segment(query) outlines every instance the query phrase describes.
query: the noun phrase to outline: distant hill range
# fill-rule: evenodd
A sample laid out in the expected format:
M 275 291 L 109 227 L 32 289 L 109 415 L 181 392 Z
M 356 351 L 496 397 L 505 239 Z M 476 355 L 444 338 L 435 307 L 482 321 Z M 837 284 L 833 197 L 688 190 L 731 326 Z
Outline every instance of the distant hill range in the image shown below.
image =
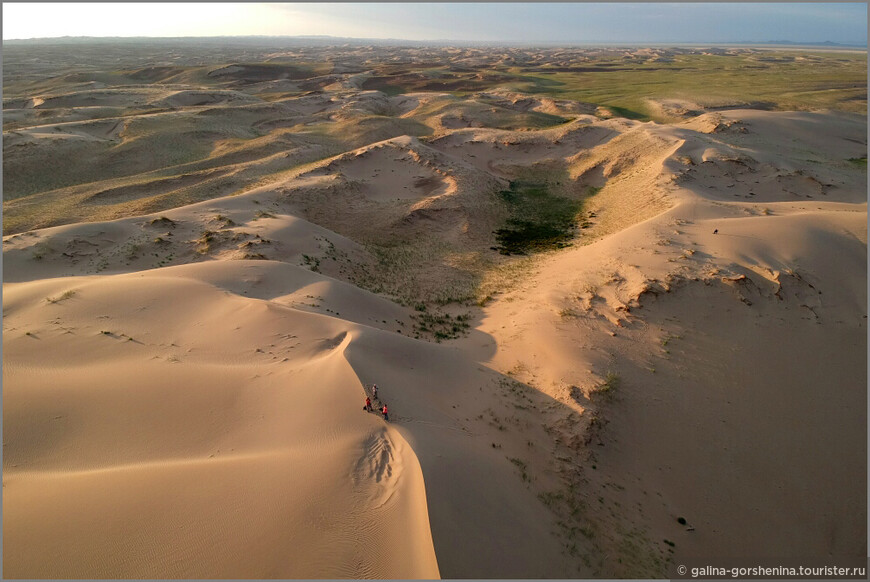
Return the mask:
M 727 42 L 626 42 L 604 41 L 486 41 L 437 39 L 429 40 L 386 39 L 339 37 L 324 35 L 305 35 L 303 36 L 234 36 L 212 37 L 101 37 L 73 36 L 21 39 L 3 39 L 4 45 L 48 44 L 59 45 L 84 44 L 157 44 L 190 43 L 202 46 L 217 43 L 222 45 L 249 46 L 331 46 L 338 45 L 421 46 L 702 46 L 791 46 L 847 48 L 867 48 L 867 43 L 840 43 L 831 41 L 817 42 L 801 42 L 786 40 Z
M 781 45 L 804 46 L 824 46 L 831 47 L 854 48 L 866 48 L 866 42 L 862 44 L 854 43 L 841 43 L 829 41 L 819 42 L 799 42 L 784 40 L 772 40 L 774 41 L 750 42 L 741 43 L 739 44 L 760 45 Z

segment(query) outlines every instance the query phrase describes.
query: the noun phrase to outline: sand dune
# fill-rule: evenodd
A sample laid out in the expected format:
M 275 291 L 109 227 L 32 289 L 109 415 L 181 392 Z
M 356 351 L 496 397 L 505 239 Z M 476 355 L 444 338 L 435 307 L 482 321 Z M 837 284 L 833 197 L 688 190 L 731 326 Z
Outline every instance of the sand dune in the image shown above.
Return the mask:
M 501 438 L 495 450 L 485 434 L 464 427 L 453 406 L 459 406 L 463 419 L 504 404 L 492 396 L 500 377 L 468 361 L 458 366 L 456 351 L 400 337 L 392 328 L 412 326 L 406 309 L 359 289 L 284 262 L 215 260 L 147 270 L 126 263 L 118 251 L 143 233 L 170 231 L 177 240 L 216 210 L 211 202 L 149 218 L 62 227 L 8 238 L 4 332 L 10 365 L 5 366 L 7 422 L 25 432 L 7 431 L 7 446 L 28 445 L 7 456 L 5 502 L 20 509 L 7 515 L 6 574 L 136 576 L 149 572 L 170 577 L 226 576 L 293 577 L 437 577 L 426 504 L 442 507 L 435 527 L 446 562 L 445 575 L 496 573 L 557 576 L 569 571 L 550 535 L 553 519 L 534 510 L 535 497 L 514 474 L 506 455 L 527 448 L 523 435 Z M 58 276 L 83 267 L 61 253 L 50 253 L 35 261 L 44 271 L 15 266 L 34 263 L 32 251 L 41 244 L 115 258 L 103 271 L 122 275 Z M 310 245 L 319 228 L 289 217 L 256 219 L 258 231 L 287 245 Z M 360 411 L 364 382 L 377 379 L 400 431 Z M 67 526 L 39 543 L 16 535 L 20 522 L 52 524 L 60 514 Z M 239 209 L 255 209 L 252 201 L 229 198 L 219 210 L 240 221 Z M 506 560 L 502 552 L 521 542 L 541 557 Z M 285 540 L 253 552 L 239 550 L 270 532 Z M 252 500 L 217 516 L 213 504 L 225 497 Z M 61 490 L 76 503 L 46 506 L 38 501 Z M 315 526 L 323 533 L 299 544 L 294 533 Z M 483 476 L 495 474 L 507 483 L 496 496 Z M 420 466 L 434 483 L 443 483 L 433 493 L 424 493 Z M 333 244 L 354 253 L 354 245 L 332 233 Z M 467 538 L 462 551 L 448 541 L 461 531 Z M 529 507 L 526 513 L 503 515 L 505 505 Z M 455 499 L 465 496 L 472 504 L 456 515 Z M 117 512 L 99 502 L 108 497 L 127 509 Z M 171 546 L 177 549 L 157 558 L 149 548 Z M 88 540 L 86 547 L 65 542 L 70 534 Z M 468 450 L 444 463 L 444 450 Z M 427 444 L 412 454 L 404 439 Z M 465 394 L 467 385 L 477 385 L 486 392 Z M 147 529 L 141 521 L 143 506 L 151 516 Z M 15 271 L 33 280 L 13 283 Z M 45 353 L 62 355 L 46 366 Z M 307 434 L 301 441 L 292 437 L 296 430 Z M 326 488 L 310 483 L 346 483 Z M 41 342 L 37 353 L 28 342 Z
M 287 296 L 259 299 L 285 292 L 292 283 L 350 318 L 398 307 L 297 267 L 272 262 L 212 261 L 137 273 L 7 283 L 4 329 L 9 365 L 4 367 L 7 415 L 8 428 L 5 503 L 18 509 L 7 514 L 6 574 L 133 576 L 156 571 L 162 576 L 365 577 L 437 577 L 419 466 L 437 487 L 425 495 L 429 505 L 441 507 L 434 530 L 441 541 L 448 573 L 561 575 L 560 556 L 548 533 L 551 519 L 535 510 L 535 495 L 514 477 L 504 455 L 525 446 L 524 435 L 503 436 L 494 451 L 484 431 L 466 429 L 460 419 L 490 406 L 498 375 L 457 359 L 455 351 L 286 306 Z M 400 431 L 360 411 L 364 379 L 377 379 Z M 19 522 L 54 524 L 60 514 L 66 526 L 38 544 L 17 535 Z M 508 561 L 502 551 L 519 544 L 538 555 L 534 561 L 520 554 Z M 251 500 L 214 515 L 214 505 L 226 498 Z M 272 540 L 262 551 L 239 551 L 264 535 Z M 294 533 L 310 527 L 322 532 L 300 544 Z M 496 494 L 485 476 L 499 475 L 503 485 Z M 71 535 L 89 540 L 86 548 L 64 541 Z M 466 542 L 461 550 L 448 541 L 461 532 Z M 155 556 L 150 549 L 172 545 L 173 553 Z M 529 508 L 525 513 L 503 514 L 504 506 Z M 39 503 L 45 495 L 64 500 L 63 505 Z M 420 445 L 415 457 L 401 435 Z M 45 352 L 60 355 L 46 367 Z M 116 500 L 111 508 L 100 504 L 107 496 Z M 141 521 L 144 506 L 149 516 L 147 529 Z M 457 514 L 457 498 L 469 504 Z M 477 383 L 487 392 L 466 391 Z M 29 345 L 40 341 L 39 354 Z
M 664 571 L 670 559 L 721 551 L 824 551 L 848 554 L 861 545 L 852 508 L 861 503 L 859 482 L 831 497 L 829 481 L 801 481 L 809 468 L 825 466 L 832 479 L 844 479 L 863 454 L 858 446 L 827 453 L 860 433 L 861 419 L 841 412 L 861 409 L 865 379 L 862 357 L 866 289 L 860 276 L 866 262 L 866 205 L 855 203 L 856 170 L 847 163 L 826 172 L 841 185 L 838 197 L 811 190 L 807 201 L 782 201 L 781 190 L 726 204 L 707 193 L 740 176 L 697 171 L 693 151 L 722 163 L 734 146 L 680 128 L 605 121 L 604 142 L 571 156 L 578 189 L 604 184 L 591 200 L 601 212 L 583 236 L 592 243 L 540 258 L 532 276 L 515 281 L 484 311 L 477 330 L 451 348 L 415 341 L 413 311 L 309 268 L 349 280 L 350 265 L 374 264 L 348 202 L 374 194 L 412 216 L 424 201 L 465 200 L 480 170 L 440 139 L 435 150 L 413 139 L 390 140 L 340 156 L 303 175 L 244 194 L 143 217 L 60 227 L 10 236 L 4 240 L 4 321 L 6 408 L 5 566 L 8 575 L 308 577 L 561 576 L 603 573 L 625 576 Z M 344 201 L 344 236 L 292 215 L 308 188 Z M 365 383 L 378 382 L 395 424 L 360 411 Z M 786 442 L 769 430 L 789 430 L 800 417 L 836 430 Z M 802 514 L 786 511 L 795 504 L 825 508 L 814 528 L 798 527 Z M 773 455 L 801 456 L 802 461 L 778 466 L 776 480 L 759 470 Z M 678 428 L 639 415 L 641 409 L 686 415 Z M 727 519 L 717 509 L 753 492 L 746 512 Z M 560 518 L 568 486 L 585 509 Z M 620 378 L 618 403 L 599 393 L 613 374 Z M 715 480 L 674 468 L 702 463 Z M 797 362 L 827 352 L 808 374 Z M 710 443 L 725 441 L 725 456 L 709 458 Z M 676 514 L 691 521 L 691 534 L 674 528 Z M 788 420 L 771 426 L 766 411 L 781 410 Z M 840 405 L 818 410 L 818 390 Z M 628 531 L 644 550 L 629 552 L 623 544 Z M 667 210 L 650 206 L 649 190 L 657 192 Z M 754 135 L 777 138 L 741 118 Z M 213 511 L 225 499 L 239 500 L 227 511 Z M 808 167 L 794 166 L 793 175 L 815 176 Z M 623 510 L 636 502 L 647 508 L 637 515 Z M 528 142 L 529 151 L 544 151 L 547 142 Z M 755 535 L 745 536 L 745 519 L 753 519 Z M 616 553 L 622 561 L 617 567 L 602 557 Z M 316 530 L 301 543 L 295 531 Z M 677 540 L 676 551 L 654 540 Z M 51 529 L 61 514 L 66 527 Z M 702 430 L 706 440 L 685 438 Z
M 581 73 L 594 65 L 556 49 L 530 53 L 419 49 L 419 62 L 451 53 L 451 65 L 428 76 L 393 62 L 373 69 L 367 48 L 333 64 L 303 58 L 305 50 L 277 52 L 273 63 L 201 56 L 195 66 L 132 62 L 125 69 L 20 81 L 4 102 L 4 179 L 9 175 L 4 241 L 4 572 L 7 577 L 326 578 L 488 578 L 667 577 L 682 560 L 727 556 L 862 557 L 866 546 L 866 117 L 851 113 L 721 110 L 703 100 L 648 97 L 670 125 L 617 117 L 619 109 L 494 87 L 481 64 Z M 560 243 L 512 255 L 502 236 L 549 228 L 568 209 L 570 228 Z M 622 64 L 672 59 L 683 51 L 619 49 Z M 390 421 L 361 409 L 372 382 L 381 387 L 376 406 L 389 405 Z
M 622 230 L 588 246 L 562 252 L 541 264 L 532 282 L 518 286 L 491 306 L 478 329 L 494 336 L 497 349 L 489 364 L 497 369 L 518 371 L 516 377 L 559 400 L 575 400 L 585 419 L 580 428 L 561 432 L 563 440 L 579 434 L 603 446 L 589 453 L 598 470 L 584 472 L 588 504 L 618 476 L 619 489 L 598 499 L 603 506 L 641 504 L 645 509 L 633 522 L 653 539 L 675 541 L 676 550 L 660 544 L 678 563 L 681 557 L 761 554 L 770 555 L 853 555 L 861 552 L 863 515 L 851 508 L 864 506 L 863 478 L 844 476 L 844 467 L 860 465 L 866 453 L 860 437 L 864 420 L 853 412 L 866 407 L 866 204 L 836 204 L 818 192 L 807 202 L 776 202 L 766 214 L 752 203 L 722 203 L 694 193 L 708 186 L 722 187 L 724 179 L 707 174 L 670 192 L 671 210 L 630 227 L 632 214 L 613 202 L 605 207 L 620 217 Z M 602 552 L 624 540 L 627 515 L 619 511 L 593 519 Z M 640 562 L 637 554 L 614 573 L 631 577 Z M 813 527 L 806 527 L 807 514 L 787 508 L 814 506 Z M 851 483 L 832 497 L 829 477 Z M 617 382 L 617 402 L 599 391 Z M 841 165 L 844 184 L 856 179 L 855 172 Z M 687 519 L 692 532 L 676 523 L 677 516 Z M 849 188 L 843 196 L 855 200 L 859 192 Z M 732 507 L 727 517 L 712 507 Z M 807 478 L 818 469 L 826 478 Z M 775 113 L 761 118 L 776 123 Z M 778 191 L 767 201 L 781 199 Z
M 4 504 L 15 509 L 6 513 L 5 569 L 8 575 L 97 576 L 266 577 L 437 577 L 419 465 L 400 434 L 374 417 L 359 411 L 364 389 L 343 354 L 355 331 L 337 320 L 234 295 L 195 280 L 180 267 L 181 272 L 152 276 L 124 275 L 78 280 L 73 297 L 49 304 L 43 295 L 66 292 L 69 280 L 7 285 L 5 329 L 8 364 L 4 368 L 7 445 L 16 451 L 7 455 Z M 28 359 L 29 341 L 41 341 L 41 350 L 64 355 L 47 367 Z M 16 322 L 51 317 L 49 325 L 18 329 Z M 17 536 L 23 519 L 39 537 Z M 313 528 L 318 532 L 301 541 L 293 532 Z M 39 532 L 57 522 L 65 524 L 48 537 Z M 85 546 L 69 542 L 69 535 L 88 542 Z M 173 547 L 172 552 L 153 553 L 157 547 Z M 222 499 L 240 500 L 227 507 Z

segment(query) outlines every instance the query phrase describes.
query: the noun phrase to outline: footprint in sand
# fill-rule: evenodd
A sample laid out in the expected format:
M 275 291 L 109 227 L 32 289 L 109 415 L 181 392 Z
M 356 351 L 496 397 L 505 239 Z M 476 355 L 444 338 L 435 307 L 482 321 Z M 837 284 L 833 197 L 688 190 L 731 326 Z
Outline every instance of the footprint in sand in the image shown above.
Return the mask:
M 374 507 L 379 507 L 385 504 L 390 499 L 397 488 L 402 469 L 401 456 L 397 454 L 395 442 L 390 438 L 388 430 L 384 428 L 370 434 L 363 443 L 361 456 L 354 467 L 353 474 L 354 487 L 370 499 Z

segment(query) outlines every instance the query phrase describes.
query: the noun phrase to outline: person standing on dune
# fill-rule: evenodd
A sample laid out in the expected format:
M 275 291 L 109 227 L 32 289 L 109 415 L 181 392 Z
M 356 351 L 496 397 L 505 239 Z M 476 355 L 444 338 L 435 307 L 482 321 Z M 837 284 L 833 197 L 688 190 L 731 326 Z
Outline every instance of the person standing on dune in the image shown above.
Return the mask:
M 372 406 L 371 399 L 367 396 L 365 400 L 365 404 L 364 409 L 370 412 L 373 411 Z
M 378 395 L 378 388 L 376 384 L 373 384 L 372 388 L 372 392 L 373 398 L 377 399 L 378 398 L 377 393 Z
M 388 409 L 386 404 L 385 403 L 381 411 L 383 415 L 385 421 L 389 421 L 388 414 Z

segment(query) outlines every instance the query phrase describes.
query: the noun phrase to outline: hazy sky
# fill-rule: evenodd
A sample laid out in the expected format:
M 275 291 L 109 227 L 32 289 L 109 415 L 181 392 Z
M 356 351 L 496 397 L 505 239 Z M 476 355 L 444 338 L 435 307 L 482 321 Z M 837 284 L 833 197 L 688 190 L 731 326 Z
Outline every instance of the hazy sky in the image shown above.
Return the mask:
M 233 35 L 326 35 L 365 38 L 391 38 L 415 40 L 474 40 L 581 42 L 726 42 L 784 40 L 799 42 L 867 43 L 867 5 L 863 3 L 439 3 L 89 3 L 24 3 L 2 2 L 4 39 L 68 36 L 210 36 Z

